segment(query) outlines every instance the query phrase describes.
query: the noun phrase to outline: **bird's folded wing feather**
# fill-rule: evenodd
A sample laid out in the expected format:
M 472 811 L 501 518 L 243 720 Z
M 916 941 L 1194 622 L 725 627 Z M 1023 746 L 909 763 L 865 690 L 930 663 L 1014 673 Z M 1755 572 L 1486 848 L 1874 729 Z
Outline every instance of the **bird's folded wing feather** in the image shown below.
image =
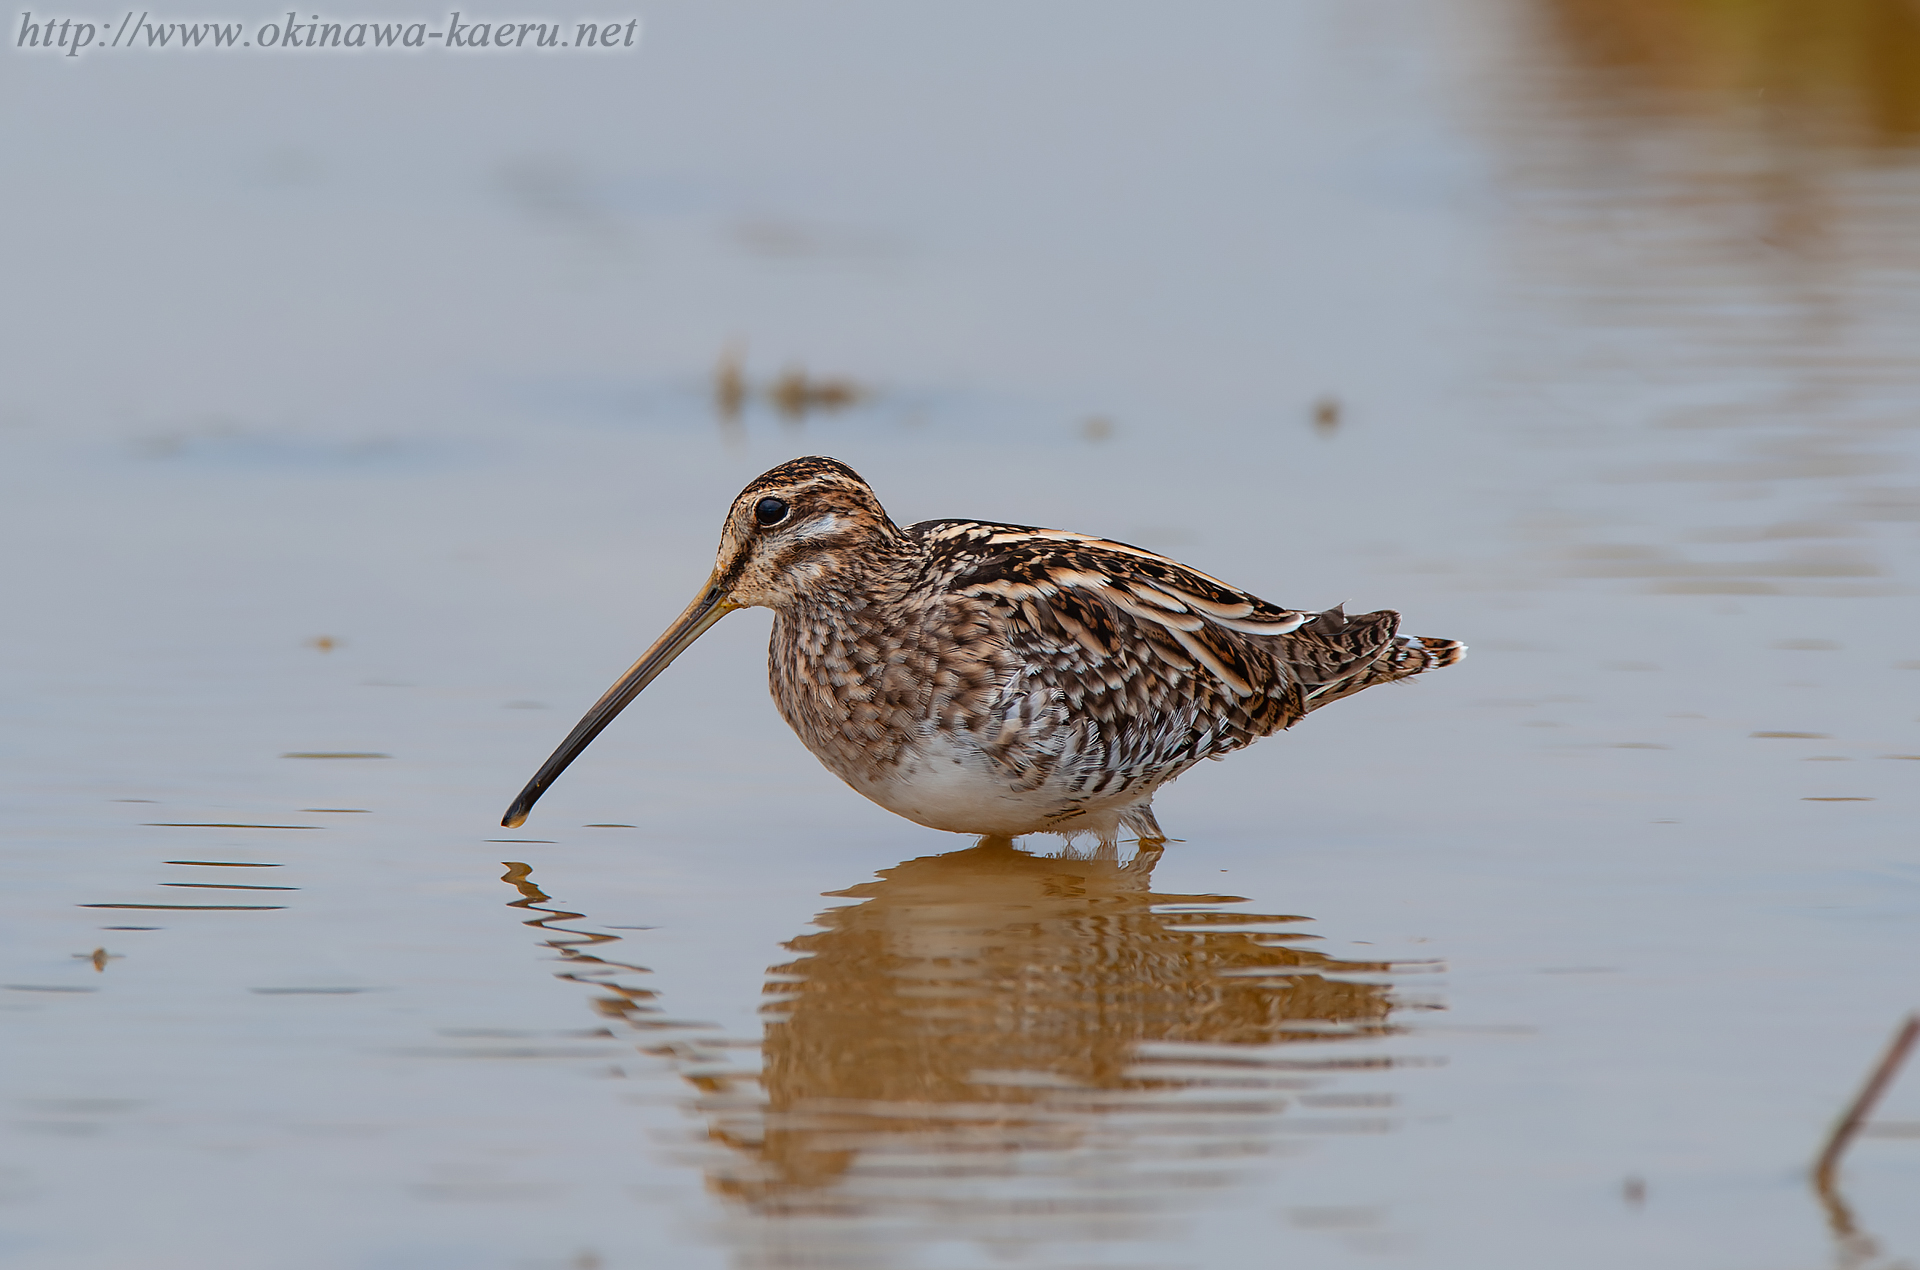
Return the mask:
M 1109 729 L 1152 727 L 1168 742 L 1193 746 L 1196 757 L 1225 752 L 1294 722 L 1325 699 L 1342 694 L 1393 646 L 1397 614 L 1384 612 L 1349 618 L 1336 609 L 1320 615 L 1278 607 L 1165 557 L 1129 545 L 1065 532 L 971 522 L 939 522 L 914 528 L 926 533 L 949 594 L 986 603 L 997 612 L 1005 640 L 1026 669 L 1023 679 L 1062 694 L 1070 710 Z

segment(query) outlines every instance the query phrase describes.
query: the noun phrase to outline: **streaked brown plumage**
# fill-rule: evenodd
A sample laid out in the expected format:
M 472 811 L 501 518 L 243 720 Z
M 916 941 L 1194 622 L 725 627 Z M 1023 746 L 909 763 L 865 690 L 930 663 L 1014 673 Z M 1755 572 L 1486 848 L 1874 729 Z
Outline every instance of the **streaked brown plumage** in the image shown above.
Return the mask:
M 1283 609 L 1147 550 L 1064 531 L 956 519 L 896 527 L 863 479 L 835 459 L 811 456 L 780 465 L 747 486 L 728 513 L 715 569 L 699 598 L 584 718 L 522 793 L 503 823 L 516 826 L 554 778 L 653 677 L 727 611 L 761 605 L 776 613 L 769 653 L 771 687 L 781 713 L 814 755 L 858 792 L 911 820 L 938 829 L 1007 837 L 1029 832 L 1094 833 L 1109 847 L 1124 827 L 1151 841 L 1163 837 L 1150 809 L 1153 792 L 1202 759 L 1223 756 L 1355 691 L 1457 662 L 1465 649 L 1453 640 L 1396 637 L 1398 614 Z

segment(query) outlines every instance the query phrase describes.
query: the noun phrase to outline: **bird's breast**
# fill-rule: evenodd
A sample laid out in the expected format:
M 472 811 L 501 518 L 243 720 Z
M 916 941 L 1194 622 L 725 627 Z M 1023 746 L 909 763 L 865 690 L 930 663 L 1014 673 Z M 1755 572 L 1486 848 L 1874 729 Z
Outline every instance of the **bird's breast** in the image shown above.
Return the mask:
M 930 734 L 971 733 L 988 721 L 1001 688 L 1016 671 L 1003 641 L 996 640 L 991 620 L 975 605 L 948 603 L 897 610 L 876 605 L 777 614 L 769 648 L 770 685 L 780 712 L 806 746 L 831 769 L 853 783 L 859 774 L 896 767 L 915 740 Z

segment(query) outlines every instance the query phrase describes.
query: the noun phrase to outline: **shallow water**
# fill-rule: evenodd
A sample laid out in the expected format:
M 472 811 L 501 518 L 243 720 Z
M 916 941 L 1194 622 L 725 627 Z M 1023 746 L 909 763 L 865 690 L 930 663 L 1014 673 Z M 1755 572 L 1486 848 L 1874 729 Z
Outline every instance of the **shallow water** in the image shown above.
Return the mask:
M 7 56 L 0 497 L 5 527 L 6 1071 L 0 1250 L 21 1267 L 1211 1267 L 1266 1260 L 1430 1267 L 1890 1267 L 1920 1257 L 1920 1073 L 1896 1082 L 1823 1206 L 1805 1170 L 1916 993 L 1920 880 L 1909 819 L 1920 770 L 1916 480 L 1920 18 L 1868 0 L 1709 22 L 1682 4 L 1302 2 L 1287 5 L 924 10 L 865 4 L 656 5 L 632 59 Z M 672 667 L 513 832 L 497 816 L 581 711 L 692 596 L 732 493 L 766 466 L 811 451 L 852 462 L 902 521 L 959 514 L 1090 530 L 1159 549 L 1291 606 L 1397 607 L 1408 630 L 1471 644 L 1460 668 L 1337 706 L 1164 792 L 1165 854 L 1120 863 L 931 833 L 862 802 L 814 763 L 766 700 L 762 613 L 733 616 Z M 809 402 L 790 371 L 861 386 L 853 403 Z

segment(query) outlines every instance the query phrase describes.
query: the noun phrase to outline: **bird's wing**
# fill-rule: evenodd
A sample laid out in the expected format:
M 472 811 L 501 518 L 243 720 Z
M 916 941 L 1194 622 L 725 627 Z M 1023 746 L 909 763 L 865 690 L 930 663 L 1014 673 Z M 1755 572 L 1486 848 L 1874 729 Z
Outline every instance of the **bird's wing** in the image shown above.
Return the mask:
M 913 527 L 929 545 L 929 567 L 947 594 L 988 605 L 1009 648 L 1024 667 L 1012 690 L 1042 690 L 1078 720 L 1092 720 L 1111 742 L 1143 761 L 1206 757 L 1237 748 L 1298 720 L 1326 693 L 1353 677 L 1391 645 L 1396 616 L 1388 612 L 1349 619 L 1335 610 L 1323 615 L 1279 607 L 1155 553 L 1117 542 L 1062 531 L 948 520 Z

